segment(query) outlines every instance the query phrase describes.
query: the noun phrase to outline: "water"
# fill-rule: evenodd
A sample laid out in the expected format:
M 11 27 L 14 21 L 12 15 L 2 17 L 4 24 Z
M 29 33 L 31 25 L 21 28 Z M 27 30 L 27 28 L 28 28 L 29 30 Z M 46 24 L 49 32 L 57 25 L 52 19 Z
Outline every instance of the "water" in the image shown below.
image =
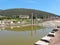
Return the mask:
M 35 42 L 41 38 L 49 33 L 52 29 L 50 28 L 43 28 L 45 29 L 33 30 L 29 31 L 31 30 L 19 31 L 5 30 L 7 29 L 0 30 L 0 45 L 34 45 Z

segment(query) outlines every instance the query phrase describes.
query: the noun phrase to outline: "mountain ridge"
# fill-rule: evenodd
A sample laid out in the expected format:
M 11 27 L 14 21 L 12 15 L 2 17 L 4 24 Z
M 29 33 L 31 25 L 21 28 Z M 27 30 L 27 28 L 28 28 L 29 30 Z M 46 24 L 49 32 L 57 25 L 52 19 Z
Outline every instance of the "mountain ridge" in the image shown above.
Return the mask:
M 53 16 L 54 18 L 54 16 L 59 17 L 60 17 L 60 16 L 58 16 L 58 15 L 47 12 L 39 10 L 34 9 L 36 10 L 32 9 L 29 9 L 21 8 L 14 8 L 12 9 L 0 10 L 0 15 L 4 16 L 8 16 L 19 15 L 27 15 L 31 16 L 33 12 L 34 17 L 36 15 L 38 15 L 38 17 L 44 16 L 42 17 L 46 16 L 45 17 L 49 16 Z

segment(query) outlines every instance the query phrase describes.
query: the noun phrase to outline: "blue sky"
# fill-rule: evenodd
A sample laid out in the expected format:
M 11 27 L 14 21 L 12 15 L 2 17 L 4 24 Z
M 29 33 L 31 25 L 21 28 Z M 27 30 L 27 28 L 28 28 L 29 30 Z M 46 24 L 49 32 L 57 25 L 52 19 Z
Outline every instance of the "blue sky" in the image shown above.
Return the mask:
M 60 15 L 60 0 L 0 0 L 0 9 L 4 9 L 17 8 L 26 8 L 31 9 L 29 8 L 34 9 L 35 9 L 44 11 L 56 14 Z

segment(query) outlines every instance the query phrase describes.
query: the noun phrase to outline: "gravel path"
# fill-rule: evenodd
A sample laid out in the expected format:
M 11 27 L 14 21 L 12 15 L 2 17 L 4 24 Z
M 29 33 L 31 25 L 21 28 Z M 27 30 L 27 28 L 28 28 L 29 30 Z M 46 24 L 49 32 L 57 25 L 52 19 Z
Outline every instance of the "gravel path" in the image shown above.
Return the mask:
M 45 27 L 55 27 L 60 26 L 60 20 L 55 20 L 51 21 L 48 21 L 40 23 L 39 25 Z

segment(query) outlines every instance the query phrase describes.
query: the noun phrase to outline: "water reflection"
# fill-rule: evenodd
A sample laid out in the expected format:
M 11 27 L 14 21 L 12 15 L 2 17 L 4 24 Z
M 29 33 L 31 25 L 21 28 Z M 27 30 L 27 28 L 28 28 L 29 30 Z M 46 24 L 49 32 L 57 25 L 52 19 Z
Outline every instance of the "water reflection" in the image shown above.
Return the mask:
M 39 26 L 25 26 L 27 27 L 23 26 L 25 27 L 19 26 L 10 26 L 12 27 L 8 26 L 10 27 L 4 27 L 0 28 L 1 30 L 5 30 L 14 31 L 24 31 L 29 30 L 27 31 L 32 30 L 37 30 L 43 28 Z
M 18 31 L 10 29 L 8 30 L 4 28 L 2 30 L 1 28 L 0 35 L 0 45 L 34 45 L 34 42 L 38 40 L 42 37 L 48 34 L 48 32 L 49 32 L 53 29 L 49 28 L 47 28 L 41 29 L 43 28 L 36 30 L 25 30 L 21 31 L 23 30 L 18 30 Z M 18 28 L 19 28 L 19 27 L 18 26 Z M 13 27 L 13 29 L 14 29 L 14 28 Z M 33 29 L 33 28 L 32 27 L 32 29 Z

